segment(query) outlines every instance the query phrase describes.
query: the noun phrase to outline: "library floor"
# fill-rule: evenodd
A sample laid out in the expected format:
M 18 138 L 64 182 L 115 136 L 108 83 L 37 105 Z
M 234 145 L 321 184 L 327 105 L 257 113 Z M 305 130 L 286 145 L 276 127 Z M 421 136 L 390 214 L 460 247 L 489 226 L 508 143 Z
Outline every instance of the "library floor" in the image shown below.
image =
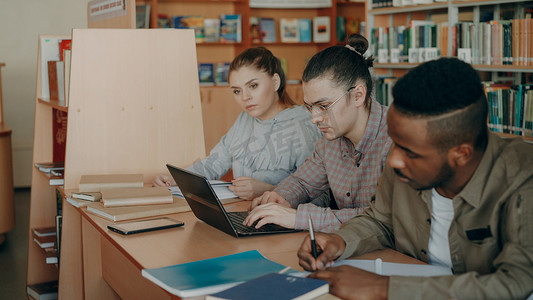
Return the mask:
M 15 220 L 16 224 L 14 228 L 6 234 L 6 239 L 0 247 L 0 299 L 12 300 L 18 300 L 27 299 L 26 292 L 27 257 L 29 216 L 30 208 L 30 189 L 15 189 Z

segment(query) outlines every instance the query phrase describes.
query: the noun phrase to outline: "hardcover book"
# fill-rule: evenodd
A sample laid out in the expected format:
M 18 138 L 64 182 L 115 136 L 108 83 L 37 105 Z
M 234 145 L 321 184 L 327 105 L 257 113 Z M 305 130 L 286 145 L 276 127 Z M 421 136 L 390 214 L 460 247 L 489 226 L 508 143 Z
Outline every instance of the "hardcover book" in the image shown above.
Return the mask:
M 259 28 L 261 40 L 262 42 L 267 43 L 275 42 L 277 41 L 276 34 L 276 27 L 275 20 L 272 18 L 261 18 L 259 21 Z
M 329 292 L 329 284 L 327 281 L 303 277 L 298 277 L 284 274 L 274 273 L 270 273 L 245 282 L 228 289 L 215 294 L 206 296 L 205 300 L 245 300 L 249 299 L 260 300 L 267 300 L 271 299 L 282 300 L 299 299 L 297 300 L 313 299 Z
M 228 76 L 230 63 L 228 62 L 220 62 L 215 64 L 215 84 L 218 85 L 227 85 L 228 83 Z
M 119 221 L 135 219 L 147 217 L 151 217 L 182 212 L 191 211 L 185 199 L 174 197 L 172 203 L 168 204 L 161 204 L 143 205 L 124 207 L 104 207 L 103 203 L 99 202 L 90 202 L 86 203 L 87 211 L 104 218 L 115 222 Z
M 207 42 L 219 42 L 220 36 L 220 19 L 211 19 L 208 18 L 204 19 L 204 41 Z
M 29 297 L 30 295 L 33 299 L 40 300 L 46 300 L 57 299 L 58 295 L 58 280 L 46 282 L 30 285 L 27 286 L 27 293 Z
M 325 43 L 330 42 L 331 37 L 330 36 L 330 20 L 329 16 L 320 16 L 318 17 L 314 17 L 313 22 L 313 41 L 317 43 Z
M 242 29 L 241 14 L 221 14 L 221 29 L 220 35 L 221 41 L 226 42 L 242 42 Z
M 299 21 L 300 20 L 292 18 L 290 19 L 285 18 L 281 18 L 283 19 L 280 19 L 280 31 L 281 41 L 284 42 L 300 42 Z
M 214 85 L 215 80 L 214 77 L 214 67 L 212 63 L 199 63 L 198 66 L 199 81 L 201 86 L 207 86 Z
M 33 231 L 34 235 L 39 237 L 50 236 L 55 236 L 56 234 L 56 228 L 54 227 L 41 227 L 37 228 L 34 228 Z
M 136 5 L 136 28 L 149 28 L 150 26 L 150 8 L 151 8 L 150 4 L 140 4 Z
M 40 246 L 42 248 L 49 248 L 54 246 L 56 242 L 56 235 L 46 236 L 38 236 L 34 234 L 34 242 Z
M 143 178 L 143 174 L 104 174 L 100 175 L 82 175 L 80 180 L 79 187 L 79 192 L 99 192 L 103 189 L 114 188 L 142 188 L 144 185 Z
M 106 189 L 101 191 L 102 201 L 104 207 L 131 206 L 138 205 L 159 204 L 172 203 L 173 199 L 171 194 L 167 187 L 145 187 L 143 188 L 122 188 Z
M 303 18 L 299 20 L 299 26 L 300 42 L 311 42 L 312 40 L 312 36 L 311 19 Z
M 286 267 L 266 258 L 256 250 L 253 250 L 234 254 L 159 268 L 149 269 L 142 269 L 142 276 L 150 280 L 167 291 L 182 298 L 187 297 L 199 296 L 217 292 L 236 285 L 245 281 L 250 280 L 269 273 L 283 271 Z
M 97 192 L 75 192 L 73 193 L 72 194 L 72 198 L 74 198 L 89 201 L 97 201 L 101 199 L 101 193 Z
M 41 172 L 50 173 L 52 169 L 53 170 L 63 170 L 64 168 L 64 162 L 43 162 L 39 163 L 36 163 L 34 164 Z

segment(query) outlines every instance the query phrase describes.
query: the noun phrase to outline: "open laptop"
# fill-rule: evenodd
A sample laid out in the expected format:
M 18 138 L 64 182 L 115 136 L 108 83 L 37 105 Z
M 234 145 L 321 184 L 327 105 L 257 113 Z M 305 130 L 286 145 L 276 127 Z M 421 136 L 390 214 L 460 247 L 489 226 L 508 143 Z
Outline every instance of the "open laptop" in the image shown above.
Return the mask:
M 167 164 L 167 168 L 179 187 L 195 216 L 206 223 L 226 233 L 237 237 L 277 233 L 284 233 L 297 232 L 302 230 L 289 229 L 275 224 L 267 224 L 258 229 L 246 226 L 242 224 L 248 213 L 247 211 L 231 212 L 226 212 L 222 204 L 216 195 L 207 178 L 189 171 Z

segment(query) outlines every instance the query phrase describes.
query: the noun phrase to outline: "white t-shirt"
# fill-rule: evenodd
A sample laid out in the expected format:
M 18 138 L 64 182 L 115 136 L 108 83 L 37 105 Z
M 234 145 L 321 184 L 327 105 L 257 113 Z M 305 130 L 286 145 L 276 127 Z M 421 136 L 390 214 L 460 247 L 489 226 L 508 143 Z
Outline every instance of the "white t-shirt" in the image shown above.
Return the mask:
M 449 268 L 453 267 L 451 259 L 448 235 L 449 229 L 454 216 L 453 200 L 442 196 L 434 189 L 432 189 L 432 202 L 431 223 L 430 236 L 428 248 L 429 258 L 429 264 L 444 266 Z

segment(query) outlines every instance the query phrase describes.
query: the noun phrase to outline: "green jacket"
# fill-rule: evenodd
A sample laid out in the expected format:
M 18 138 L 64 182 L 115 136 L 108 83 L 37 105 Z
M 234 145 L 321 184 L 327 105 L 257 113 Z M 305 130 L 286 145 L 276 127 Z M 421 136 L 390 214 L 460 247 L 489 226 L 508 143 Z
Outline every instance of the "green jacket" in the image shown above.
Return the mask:
M 533 145 L 524 142 L 520 139 L 503 139 L 491 133 L 486 151 L 475 173 L 461 192 L 453 198 L 454 216 L 449 232 L 450 251 L 454 275 L 433 277 L 407 277 L 391 276 L 389 286 L 389 299 L 524 299 L 533 292 Z M 391 248 L 428 263 L 428 246 L 431 222 L 431 190 L 417 191 L 398 180 L 392 169 L 387 166 L 378 184 L 376 198 L 364 213 L 345 223 L 337 233 L 346 240 L 346 249 L 340 259 L 352 256 L 357 256 L 376 249 Z

